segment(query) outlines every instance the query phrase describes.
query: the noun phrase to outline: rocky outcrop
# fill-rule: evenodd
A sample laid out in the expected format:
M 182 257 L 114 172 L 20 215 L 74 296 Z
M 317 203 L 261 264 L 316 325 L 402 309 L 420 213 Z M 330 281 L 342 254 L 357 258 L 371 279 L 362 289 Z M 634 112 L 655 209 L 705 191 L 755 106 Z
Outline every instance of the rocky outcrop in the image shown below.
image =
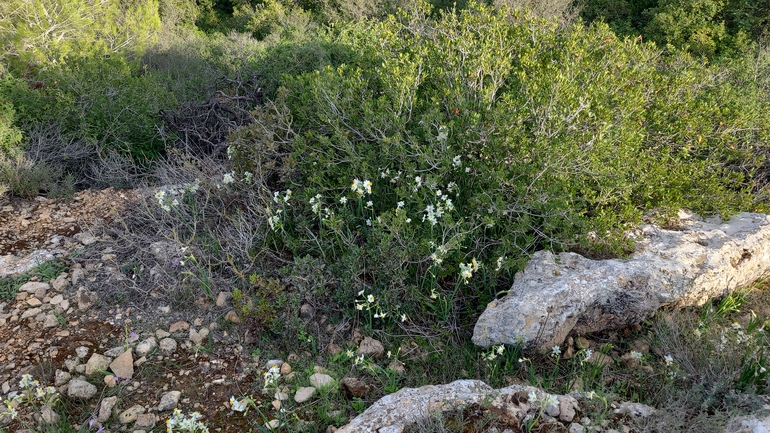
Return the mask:
M 477 406 L 493 412 L 503 422 L 514 428 L 519 428 L 528 415 L 547 414 L 550 418 L 550 422 L 559 422 L 566 426 L 573 422 L 579 402 L 572 396 L 558 395 L 550 395 L 532 386 L 516 385 L 497 390 L 478 380 L 459 380 L 449 384 L 416 388 L 405 388 L 382 398 L 345 426 L 339 429 L 336 433 L 401 433 L 408 424 L 423 421 L 436 412 L 447 412 L 471 406 Z
M 770 274 L 770 215 L 742 212 L 728 222 L 703 222 L 692 216 L 682 219 L 680 229 L 669 230 L 647 225 L 638 230 L 636 252 L 627 260 L 592 260 L 573 253 L 554 254 L 544 251 L 535 253 L 523 272 L 516 275 L 513 286 L 505 297 L 490 303 L 475 325 L 473 342 L 479 346 L 522 343 L 529 347 L 538 346 L 542 351 L 562 343 L 571 332 L 579 334 L 632 325 L 640 322 L 664 306 L 682 307 L 702 305 L 709 300 L 750 284 Z

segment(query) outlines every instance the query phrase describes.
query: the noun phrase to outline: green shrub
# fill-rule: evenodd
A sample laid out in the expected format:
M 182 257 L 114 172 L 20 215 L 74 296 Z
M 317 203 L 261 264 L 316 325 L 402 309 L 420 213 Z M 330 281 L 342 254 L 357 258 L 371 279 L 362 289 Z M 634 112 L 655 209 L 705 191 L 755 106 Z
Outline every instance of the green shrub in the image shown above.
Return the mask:
M 0 155 L 8 155 L 17 152 L 21 143 L 23 135 L 21 130 L 14 125 L 15 119 L 15 111 L 12 103 L 0 97 Z
M 758 127 L 753 116 L 702 117 L 698 110 L 721 98 L 724 104 L 740 103 L 740 92 L 731 92 L 715 72 L 685 56 L 664 64 L 653 46 L 618 40 L 604 24 L 560 31 L 553 23 L 474 5 L 464 12 L 442 14 L 434 21 L 423 12 L 403 14 L 380 23 L 366 23 L 350 29 L 347 38 L 359 57 L 355 63 L 286 78 L 276 103 L 257 111 L 255 123 L 233 134 L 231 151 L 240 179 L 254 177 L 264 194 L 265 216 L 272 233 L 266 245 L 280 255 L 320 259 L 332 275 L 335 302 L 347 309 L 355 305 L 378 324 L 402 317 L 444 326 L 458 313 L 483 307 L 498 291 L 508 289 L 511 276 L 534 250 L 578 248 L 590 254 L 619 255 L 631 246 L 623 231 L 652 209 L 669 216 L 680 207 L 727 214 L 750 206 L 751 154 L 745 149 L 723 149 L 730 140 L 742 140 L 737 125 L 744 121 Z M 720 120 L 733 126 L 701 139 L 692 135 L 696 130 L 714 128 Z M 721 159 L 727 155 L 749 163 L 734 171 Z M 682 144 L 697 141 L 697 152 L 683 151 Z

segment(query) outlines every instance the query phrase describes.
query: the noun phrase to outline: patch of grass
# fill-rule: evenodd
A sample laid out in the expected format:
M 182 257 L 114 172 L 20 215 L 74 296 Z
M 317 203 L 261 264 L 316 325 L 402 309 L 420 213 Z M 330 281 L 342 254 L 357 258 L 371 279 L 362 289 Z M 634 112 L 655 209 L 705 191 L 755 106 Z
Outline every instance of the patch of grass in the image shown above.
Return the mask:
M 57 277 L 66 270 L 66 266 L 61 260 L 53 260 L 41 264 L 26 273 L 11 277 L 0 278 L 0 301 L 5 300 L 9 300 L 15 298 L 17 292 L 20 287 L 35 277 L 40 281 L 46 282 Z

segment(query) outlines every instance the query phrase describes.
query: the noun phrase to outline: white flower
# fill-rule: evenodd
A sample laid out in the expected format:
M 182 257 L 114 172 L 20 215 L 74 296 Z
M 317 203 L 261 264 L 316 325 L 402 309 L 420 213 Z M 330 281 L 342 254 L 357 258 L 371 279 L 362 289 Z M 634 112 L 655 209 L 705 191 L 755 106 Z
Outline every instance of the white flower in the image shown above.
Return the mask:
M 371 194 L 372 192 L 372 182 L 368 180 L 366 180 L 363 182 L 363 186 L 366 191 L 367 194 Z
M 362 354 L 355 358 L 354 365 L 357 365 L 363 362 L 364 360 L 364 355 Z
M 445 141 L 448 137 L 448 128 L 443 125 L 438 128 L 438 132 L 437 139 L 439 141 Z
M 591 399 L 593 399 L 596 395 L 596 393 L 594 391 L 590 391 L 585 394 L 586 398 Z
M 234 396 L 231 396 L 230 401 L 229 401 L 231 406 L 234 411 L 241 412 L 245 411 L 247 406 L 245 402 L 240 401 L 236 400 Z
M 435 293 L 435 289 L 432 289 L 431 291 L 430 298 L 432 299 L 436 299 L 438 296 L 436 292 Z
M 505 350 L 505 346 L 504 345 L 500 345 L 496 348 L 496 352 L 500 355 L 502 355 L 503 354 Z
M 411 222 L 411 218 L 407 218 L 405 221 L 406 223 L 410 223 Z
M 399 209 L 403 208 L 405 204 L 404 201 L 399 201 L 397 204 L 397 209 Z
M 400 317 L 401 322 L 403 322 L 407 321 L 407 317 L 406 314 L 402 314 Z
M 537 394 L 534 392 L 536 391 L 530 391 L 528 394 L 528 398 L 529 402 L 536 402 L 538 401 Z
M 632 350 L 630 353 L 630 357 L 635 360 L 639 360 L 642 358 L 643 354 Z
M 226 173 L 223 178 L 223 183 L 226 184 L 230 184 L 234 182 L 235 180 L 234 176 L 234 172 L 228 172 L 230 173 Z
M 666 366 L 671 366 L 674 362 L 673 357 L 670 355 L 665 355 L 664 358 L 664 360 L 666 364 Z
M 466 173 L 470 173 L 471 169 L 470 167 L 466 167 L 465 170 Z
M 356 309 L 360 311 L 364 310 L 363 309 L 363 305 L 361 304 L 356 304 Z
M 459 263 L 460 273 L 460 275 L 463 281 L 467 283 L 467 279 L 471 278 L 473 275 L 472 264 Z
M 373 207 L 373 203 L 371 200 L 366 202 L 366 207 L 370 207 L 369 208 Z
M 593 351 L 590 349 L 586 349 L 585 353 L 583 354 L 585 355 L 583 361 L 584 362 L 589 361 L 593 354 Z
M 253 179 L 253 173 L 247 171 L 245 172 L 244 173 L 244 178 L 245 182 L 251 184 Z
M 702 334 L 700 330 L 696 328 L 696 329 L 693 330 L 693 332 L 696 336 L 696 337 L 700 338 Z
M 387 358 L 391 358 L 392 354 L 391 350 L 390 352 L 389 350 L 387 353 Z
M 30 374 L 27 373 L 23 375 L 21 381 L 20 379 L 19 385 L 23 388 L 27 388 L 37 383 Z
M 354 352 L 352 350 L 348 350 L 346 351 L 346 355 L 349 359 L 350 358 L 354 357 Z
M 346 204 L 348 200 L 347 197 L 341 197 L 339 201 L 340 201 L 341 204 Z
M 291 189 L 287 189 L 284 196 L 283 200 L 286 204 L 289 201 L 292 195 L 292 191 Z M 320 194 L 315 197 L 319 198 L 321 197 Z
M 371 219 L 367 219 L 366 221 L 366 225 L 368 226 L 372 226 L 372 222 Z
M 373 295 L 371 294 L 370 293 L 367 297 L 367 302 L 372 303 L 376 300 L 375 299 Z
M 453 158 L 453 162 L 452 163 L 454 168 L 458 168 L 461 167 L 462 164 L 461 157 L 462 156 L 458 155 Z
M 552 356 L 557 357 L 561 355 L 561 351 L 560 346 L 556 345 L 552 347 Z

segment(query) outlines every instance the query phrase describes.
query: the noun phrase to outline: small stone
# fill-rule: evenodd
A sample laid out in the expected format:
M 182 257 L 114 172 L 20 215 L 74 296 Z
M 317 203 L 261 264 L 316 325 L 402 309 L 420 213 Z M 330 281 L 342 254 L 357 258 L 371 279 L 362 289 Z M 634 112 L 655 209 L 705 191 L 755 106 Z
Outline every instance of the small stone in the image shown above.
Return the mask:
M 156 330 L 155 335 L 157 339 L 163 339 L 171 336 L 171 334 L 161 329 L 157 329 L 159 330 Z
M 60 415 L 54 411 L 51 407 L 47 406 L 42 406 L 40 414 L 43 421 L 47 424 L 57 424 L 60 420 Z
M 216 306 L 220 308 L 224 308 L 224 307 L 228 306 L 230 300 L 232 296 L 231 293 L 222 291 L 220 293 L 219 291 L 216 301 Z
M 159 403 L 158 407 L 158 411 L 160 412 L 172 409 L 176 407 L 179 401 L 181 395 L 181 391 L 170 391 L 162 396 Z
M 316 388 L 321 388 L 330 385 L 334 383 L 334 379 L 330 376 L 326 374 L 316 373 L 310 376 L 309 380 L 312 386 Z
M 72 270 L 72 277 L 71 275 L 72 285 L 74 286 L 78 284 L 79 281 L 83 279 L 85 275 L 85 271 L 81 268 L 76 268 Z
M 32 307 L 39 307 L 41 304 L 42 306 L 42 301 L 40 299 L 33 297 L 32 298 L 28 298 L 26 301 L 27 304 Z
M 364 397 L 367 393 L 369 389 L 365 382 L 353 377 L 344 377 L 340 382 L 341 388 L 346 395 L 350 398 L 356 397 L 359 398 Z
M 287 393 L 283 392 L 277 391 L 274 396 L 274 398 L 278 401 L 284 401 L 289 399 L 289 395 Z M 277 408 L 280 409 L 280 408 L 281 407 Z
M 280 373 L 281 375 L 285 375 L 289 374 L 292 370 L 292 369 L 291 365 L 285 362 L 281 365 L 280 369 Z
M 569 428 L 568 432 L 571 433 L 584 433 L 585 429 L 584 426 L 579 423 L 572 423 Z
M 118 420 L 122 424 L 128 424 L 137 420 L 139 415 L 143 414 L 147 410 L 142 406 L 137 404 L 119 414 Z
M 90 358 L 87 362 L 85 368 L 85 375 L 90 376 L 106 371 L 113 359 L 97 353 L 93 353 Z
M 546 406 L 544 410 L 545 414 L 551 417 L 557 418 L 560 414 L 560 408 L 558 403 L 551 403 Z
M 117 380 L 115 376 L 113 375 L 106 375 L 103 380 L 104 380 L 105 385 L 109 388 L 114 388 L 117 384 Z
M 48 314 L 45 316 L 45 320 L 43 326 L 46 329 L 55 327 L 60 324 L 59 323 L 57 316 L 53 314 Z
M 48 302 L 52 305 L 57 305 L 61 303 L 64 299 L 62 295 L 60 294 L 58 294 L 51 298 L 52 299 Z
M 172 354 L 176 351 L 177 347 L 177 341 L 172 338 L 167 337 L 162 339 L 159 344 L 160 349 L 161 353 L 167 356 Z
M 389 363 L 388 368 L 394 372 L 398 373 L 403 375 L 405 372 L 405 364 L 397 359 L 395 359 Z
M 309 304 L 306 303 L 301 306 L 300 311 L 300 318 L 304 320 L 308 320 L 312 318 L 314 316 L 315 312 L 314 308 Z
M 182 332 L 187 330 L 190 328 L 190 324 L 187 322 L 183 321 L 179 321 L 170 325 L 169 332 L 169 333 L 173 334 L 178 332 Z
M 129 379 L 133 377 L 134 370 L 133 367 L 133 360 L 132 351 L 129 349 L 115 359 L 109 366 L 110 370 L 118 377 L 122 379 Z
M 112 410 L 115 405 L 117 401 L 117 396 L 113 396 L 104 398 L 101 402 L 97 419 L 98 422 L 103 423 L 107 421 L 112 414 Z
M 370 337 L 365 337 L 361 342 L 358 348 L 357 353 L 360 355 L 364 355 L 368 357 L 372 357 L 377 358 L 381 357 L 384 353 L 384 348 L 381 342 Z
M 227 321 L 236 324 L 241 323 L 240 317 L 238 315 L 234 310 L 229 310 L 225 317 L 226 322 Z
M 75 294 L 75 299 L 78 305 L 78 309 L 81 311 L 84 311 L 88 309 L 96 303 L 98 299 L 98 295 L 85 289 L 80 287 Z
M 342 352 L 342 349 L 339 345 L 335 343 L 331 343 L 327 345 L 325 351 L 329 354 L 333 356 L 338 354 Z
M 97 390 L 96 386 L 84 380 L 80 379 L 74 379 L 69 381 L 67 389 L 67 393 L 70 397 L 75 398 L 86 400 L 91 398 L 96 394 Z
M 50 289 L 50 285 L 48 283 L 36 282 L 27 282 L 18 288 L 17 292 L 25 292 L 30 294 L 34 294 L 37 290 L 42 289 L 46 291 Z
M 199 317 L 194 319 L 193 324 L 194 326 L 199 327 L 203 324 L 203 318 Z
M 188 337 L 191 342 L 196 345 L 200 345 L 203 342 L 204 336 L 193 328 L 190 328 L 189 332 Z
M 69 286 L 70 282 L 66 273 L 62 273 L 51 284 L 53 289 L 58 292 L 62 292 Z
M 55 381 L 54 383 L 56 387 L 58 387 L 67 384 L 71 378 L 71 374 L 67 372 L 60 370 L 57 369 L 55 373 Z
M 283 361 L 279 359 L 275 359 L 273 360 L 268 360 L 266 364 L 266 369 L 268 370 L 273 367 L 277 367 L 280 369 L 283 363 Z
M 153 428 L 156 424 L 157 420 L 156 416 L 153 414 L 145 413 L 138 416 L 133 428 L 139 428 L 148 430 Z
M 22 313 L 21 320 L 24 320 L 31 317 L 34 317 L 41 313 L 42 310 L 39 308 L 32 308 L 27 310 Z
M 114 358 L 118 357 L 126 351 L 126 346 L 118 346 L 104 352 L 104 355 L 107 356 Z
M 75 349 L 75 354 L 81 359 L 85 359 L 86 356 L 88 356 L 88 348 L 85 346 L 81 346 Z
M 307 401 L 315 394 L 316 388 L 312 387 L 301 387 L 296 391 L 294 398 L 295 402 L 299 403 L 303 403 Z
M 565 397 L 557 397 L 559 405 L 559 420 L 566 422 L 571 422 L 574 418 L 576 414 L 575 407 L 577 402 L 573 402 L 571 398 Z
M 138 356 L 142 357 L 147 355 L 151 352 L 157 347 L 157 343 L 155 338 L 151 336 L 148 338 L 137 344 L 135 350 Z

